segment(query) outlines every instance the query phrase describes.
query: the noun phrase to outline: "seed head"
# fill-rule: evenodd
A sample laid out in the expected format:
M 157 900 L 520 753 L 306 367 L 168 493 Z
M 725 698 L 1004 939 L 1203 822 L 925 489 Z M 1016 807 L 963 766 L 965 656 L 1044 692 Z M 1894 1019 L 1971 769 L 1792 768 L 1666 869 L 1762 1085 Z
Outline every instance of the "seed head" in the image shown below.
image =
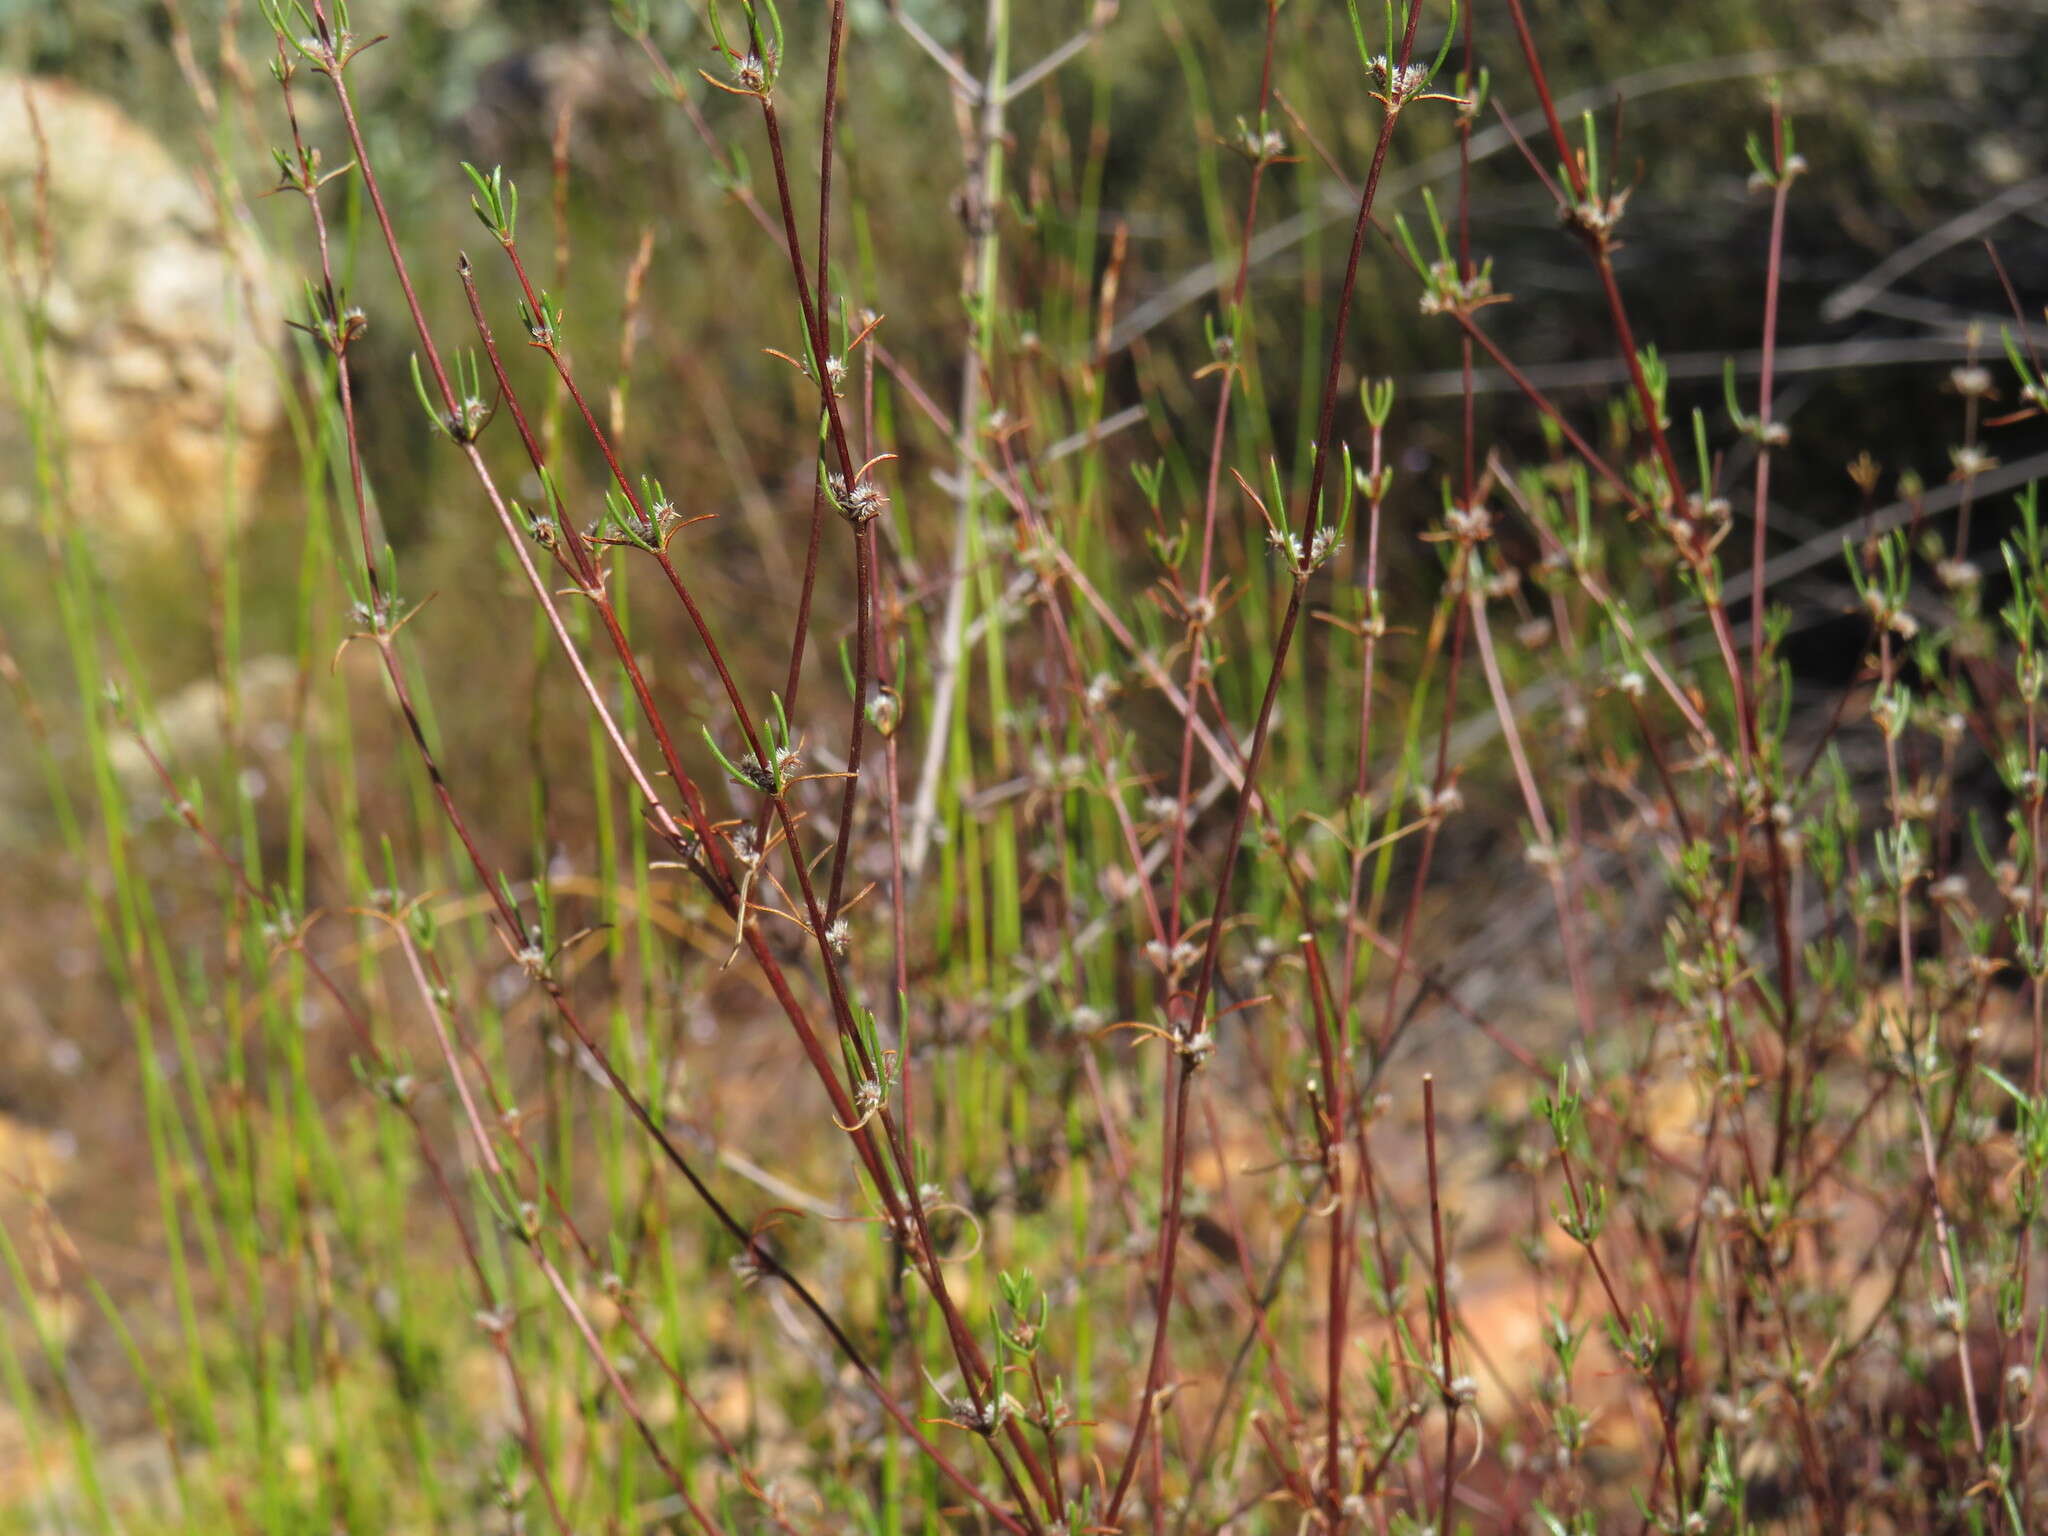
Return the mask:
M 901 696 L 893 689 L 884 686 L 879 688 L 867 704 L 867 720 L 885 740 L 893 736 L 900 723 L 902 709 Z
M 1993 379 L 1989 369 L 1977 364 L 1958 365 L 1951 371 L 1949 382 L 1955 392 L 1968 398 L 1989 398 L 1995 394 Z
M 1950 449 L 1955 480 L 1968 480 L 1997 467 L 1998 460 L 1976 444 L 1968 444 Z
M 827 476 L 828 489 L 834 503 L 848 521 L 857 526 L 865 524 L 879 515 L 887 503 L 887 496 L 870 480 L 860 479 L 849 487 L 843 476 L 834 471 Z
M 1483 505 L 1453 506 L 1445 512 L 1445 526 L 1452 536 L 1461 542 L 1479 542 L 1491 536 L 1494 524 L 1493 514 Z
M 1377 93 L 1391 105 L 1399 104 L 1416 95 L 1427 85 L 1430 73 L 1427 67 L 1419 64 L 1395 64 L 1385 54 L 1374 56 L 1368 63 L 1368 73 L 1379 88 Z
M 1335 528 L 1327 526 L 1316 529 L 1311 536 L 1306 554 L 1302 552 L 1300 542 L 1289 530 L 1276 526 L 1268 529 L 1268 541 L 1272 548 L 1289 556 L 1299 575 L 1305 576 L 1320 568 L 1342 545 L 1342 536 Z

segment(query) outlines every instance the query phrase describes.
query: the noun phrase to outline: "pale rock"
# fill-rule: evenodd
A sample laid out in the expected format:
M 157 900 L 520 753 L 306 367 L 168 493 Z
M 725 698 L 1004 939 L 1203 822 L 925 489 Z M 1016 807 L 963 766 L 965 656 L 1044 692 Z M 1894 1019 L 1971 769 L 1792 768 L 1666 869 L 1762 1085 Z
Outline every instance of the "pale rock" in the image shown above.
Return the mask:
M 238 678 L 242 722 L 252 766 L 260 764 L 262 755 L 284 752 L 296 732 L 320 732 L 321 720 L 310 699 L 301 701 L 299 669 L 289 657 L 265 654 L 245 661 Z M 178 777 L 216 762 L 228 745 L 229 699 L 218 679 L 204 676 L 160 701 L 147 723 L 149 738 L 173 775 Z M 163 785 L 148 755 L 130 732 L 123 731 L 108 738 L 108 758 L 128 797 L 141 804 L 153 804 L 163 799 Z
M 246 230 L 224 227 L 215 200 L 187 168 L 113 101 L 60 80 L 0 73 L 0 187 L 30 289 L 36 289 L 38 179 L 46 169 L 52 266 L 40 283 L 49 377 L 65 459 L 69 514 L 90 523 L 110 554 L 148 555 L 190 540 L 217 545 L 231 509 L 250 505 L 264 448 L 282 422 L 282 386 L 275 361 L 284 323 L 270 273 Z M 0 393 L 0 453 L 25 463 L 29 429 L 25 400 Z M 0 307 L 0 337 L 19 357 L 29 334 L 12 293 Z M 17 366 L 7 374 L 8 389 L 23 389 L 30 372 Z

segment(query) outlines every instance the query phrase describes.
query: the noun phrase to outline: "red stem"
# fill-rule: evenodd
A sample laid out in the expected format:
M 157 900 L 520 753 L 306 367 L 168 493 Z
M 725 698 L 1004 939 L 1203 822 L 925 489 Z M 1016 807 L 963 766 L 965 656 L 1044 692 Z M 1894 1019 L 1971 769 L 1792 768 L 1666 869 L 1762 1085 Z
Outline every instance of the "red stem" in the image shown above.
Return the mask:
M 1186 1142 L 1186 1112 L 1194 1060 L 1183 1050 L 1173 1064 L 1172 1112 L 1166 1123 L 1160 1271 L 1155 1297 L 1154 1336 L 1144 1390 L 1129 1443 L 1103 1523 L 1114 1526 L 1150 1429 L 1156 1398 L 1163 1383 L 1175 1273 L 1181 1234 Z M 1237 860 L 1269 734 L 1284 667 L 1300 617 L 1306 586 L 1305 577 L 1297 576 L 1285 611 L 1246 762 L 1244 788 L 1239 795 L 1224 852 L 1202 960 L 1192 1000 L 1177 1025 L 1186 1041 L 1194 1041 L 1204 1029 Z M 1360 201 L 1338 305 L 1322 399 L 1311 475 L 1299 536 L 1301 557 L 1305 563 L 1316 525 L 1332 442 L 1335 409 L 1352 301 L 1376 193 L 1400 113 L 1398 98 L 1386 110 Z M 1407 67 L 1421 14 L 1422 0 L 1411 0 L 1398 65 Z

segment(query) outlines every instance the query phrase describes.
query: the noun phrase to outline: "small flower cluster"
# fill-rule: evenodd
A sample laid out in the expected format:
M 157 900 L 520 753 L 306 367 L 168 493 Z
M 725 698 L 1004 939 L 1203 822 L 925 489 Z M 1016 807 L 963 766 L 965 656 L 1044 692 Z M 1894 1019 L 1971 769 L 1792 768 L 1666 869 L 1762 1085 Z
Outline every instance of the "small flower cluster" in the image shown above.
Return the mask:
M 1462 276 L 1457 262 L 1439 260 L 1430 264 L 1426 275 L 1424 292 L 1419 302 L 1420 312 L 1426 316 L 1463 313 L 1483 307 L 1495 301 L 1490 261 L 1476 266 L 1468 276 Z
M 1632 189 L 1622 188 L 1604 195 L 1589 193 L 1577 201 L 1561 204 L 1559 212 L 1560 223 L 1603 246 L 1610 241 L 1624 214 Z
M 1383 54 L 1371 57 L 1366 67 L 1378 88 L 1372 93 L 1390 107 L 1398 106 L 1420 94 L 1429 83 L 1431 71 L 1427 66 L 1413 63 L 1396 64 Z
M 857 526 L 864 525 L 880 515 L 887 503 L 887 497 L 873 481 L 860 477 L 850 486 L 839 472 L 830 472 L 827 477 L 828 492 L 835 506 L 848 521 Z
M 1287 144 L 1283 134 L 1262 119 L 1256 126 L 1241 117 L 1237 120 L 1235 135 L 1228 146 L 1254 165 L 1270 164 L 1287 159 Z
M 1312 533 L 1305 554 L 1299 539 L 1287 529 L 1276 526 L 1268 528 L 1268 542 L 1273 549 L 1288 556 L 1298 576 L 1304 578 L 1325 564 L 1342 546 L 1342 536 L 1335 528 L 1328 526 L 1320 527 Z

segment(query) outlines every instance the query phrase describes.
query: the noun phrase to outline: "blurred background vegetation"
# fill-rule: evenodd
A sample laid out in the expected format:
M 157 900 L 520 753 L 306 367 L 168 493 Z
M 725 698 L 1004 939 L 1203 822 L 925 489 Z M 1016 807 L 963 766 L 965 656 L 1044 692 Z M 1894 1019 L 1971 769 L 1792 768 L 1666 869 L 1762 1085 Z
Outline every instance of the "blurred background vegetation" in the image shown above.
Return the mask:
M 1615 161 L 1635 175 L 1622 271 L 1645 338 L 1680 338 L 1678 409 L 1720 400 L 1720 355 L 1753 352 L 1766 202 L 1747 194 L 1743 139 L 1756 129 L 1767 82 L 1780 81 L 1813 174 L 1790 211 L 1783 336 L 1803 443 L 1838 445 L 1789 465 L 1788 503 L 1843 493 L 1829 469 L 1877 442 L 1896 445 L 1898 466 L 1941 461 L 1937 357 L 2006 307 L 1976 238 L 1963 234 L 1853 316 L 1829 318 L 1823 302 L 1919 236 L 2021 190 L 2038 174 L 2048 109 L 2035 87 L 2048 45 L 2039 7 L 1965 0 L 1827 0 L 1790 9 L 1730 0 L 1673 7 L 1619 0 L 1535 5 L 1561 90 L 1583 90 L 1587 107 L 1625 101 Z M 559 114 L 572 115 L 566 227 L 585 348 L 614 352 L 620 290 L 640 235 L 654 239 L 632 386 L 642 457 L 662 479 L 730 499 L 730 462 L 704 450 L 785 434 L 804 392 L 773 358 L 729 342 L 787 330 L 773 273 L 700 142 L 603 6 L 390 0 L 374 18 L 391 40 L 364 79 L 366 114 L 399 224 L 414 234 L 431 315 L 447 323 L 462 315 L 449 252 L 478 243 L 457 161 L 503 164 L 542 212 Z M 1078 189 L 1060 184 L 1075 145 L 1105 138 L 1092 279 L 1107 261 L 1112 227 L 1129 232 L 1118 339 L 1138 342 L 1110 366 L 1110 412 L 1151 392 L 1151 436 L 1181 438 L 1201 408 L 1174 380 L 1215 306 L 1201 263 L 1228 254 L 1225 140 L 1258 72 L 1259 8 L 1135 2 L 1084 62 L 1013 111 L 1016 174 L 1006 218 L 1043 251 L 1071 238 Z M 0 66 L 105 92 L 195 173 L 218 155 L 242 189 L 279 285 L 295 283 L 307 251 L 296 209 L 261 197 L 278 123 L 249 6 L 6 2 L 0 9 Z M 864 73 L 845 113 L 846 172 L 867 217 L 858 232 L 862 296 L 888 317 L 892 351 L 934 382 L 950 368 L 962 230 L 931 210 L 956 206 L 964 172 L 944 77 L 886 20 L 879 0 L 852 8 Z M 1556 228 L 1550 197 L 1497 133 L 1473 174 L 1474 248 L 1495 258 L 1518 304 L 1493 316 L 1510 355 L 1538 367 L 1595 353 L 1606 323 L 1596 287 Z M 1411 471 L 1444 463 L 1453 415 L 1423 405 L 1456 392 L 1454 343 L 1413 311 L 1410 278 L 1382 248 L 1360 289 L 1375 322 L 1356 367 L 1400 380 Z M 1274 180 L 1274 239 L 1254 279 L 1276 334 L 1291 335 L 1328 289 L 1347 196 L 1306 144 L 1300 165 Z M 1284 34 L 1285 94 L 1337 163 L 1356 165 L 1373 129 L 1372 114 L 1348 110 L 1354 63 L 1306 25 Z M 367 440 L 381 470 L 418 465 L 429 435 L 403 382 L 410 340 L 396 324 L 375 324 L 361 354 Z M 388 499 L 384 516 L 407 556 L 461 555 L 469 531 L 430 490 Z M 1418 218 L 1421 184 L 1449 194 L 1446 123 L 1420 123 L 1397 151 L 1396 207 Z M 141 648 L 172 686 L 203 666 L 193 628 L 162 593 L 166 621 Z M 2048 247 L 2035 202 L 2021 195 L 1995 231 L 2021 289 Z M 292 559 L 289 470 L 267 486 L 249 558 Z M 1017 55 L 1033 58 L 1078 23 L 1049 4 L 1016 16 Z M 687 66 L 707 44 L 692 12 L 657 7 L 656 38 Z M 935 1 L 908 6 L 942 42 L 976 38 L 970 7 Z M 707 577 L 745 590 L 752 542 L 735 518 Z M 375 316 L 397 299 L 381 262 L 352 251 L 352 287 Z M 1526 427 L 1527 410 L 1488 379 L 1481 437 Z M 1267 393 L 1280 441 L 1303 441 L 1294 389 Z M 712 96 L 704 113 L 744 149 L 745 104 Z M 785 92 L 795 135 L 807 142 L 815 81 Z M 248 617 L 281 645 L 290 619 L 256 603 Z M 228 67 L 208 122 L 190 82 L 213 82 Z M 1511 74 L 1495 96 L 1514 112 L 1530 109 Z M 334 128 L 308 96 L 312 137 Z M 1427 508 L 1430 474 L 1406 482 Z M 240 43 L 222 53 L 222 21 Z
M 164 1123 L 135 1109 L 183 1047 L 132 1033 L 137 992 L 210 996 L 231 1016 L 262 1001 L 216 990 L 238 944 L 144 767 L 108 745 L 95 689 L 116 675 L 146 719 L 190 719 L 184 763 L 238 834 L 305 876 L 314 903 L 347 906 L 387 836 L 419 885 L 458 884 L 395 725 L 351 656 L 327 670 L 349 596 L 333 540 L 306 530 L 335 513 L 324 421 L 287 367 L 269 426 L 229 440 L 247 476 L 165 492 L 115 523 L 65 492 L 64 450 L 41 425 L 18 313 L 0 425 L 0 650 L 15 697 L 0 740 L 0 1153 L 18 1142 L 120 1318 L 160 1315 L 179 1212 L 153 1181 Z M 1782 407 L 1801 449 L 1777 473 L 1787 541 L 1850 525 L 1863 503 L 1845 468 L 1866 450 L 1880 458 L 1886 495 L 1908 474 L 1940 478 L 1955 434 L 1950 364 L 1995 353 L 2007 302 L 1978 238 L 1991 233 L 2022 296 L 2048 290 L 2048 6 L 1980 0 L 1535 0 L 1553 79 L 1585 107 L 1623 101 L 1613 159 L 1635 182 L 1619 269 L 1639 332 L 1674 365 L 1674 416 L 1721 402 L 1721 358 L 1755 349 L 1768 201 L 1751 193 L 1744 149 L 1777 82 L 1811 171 L 1792 203 L 1784 281 Z M 356 73 L 370 140 L 435 325 L 452 334 L 464 317 L 454 253 L 485 248 L 458 163 L 501 164 L 523 189 L 532 251 L 551 289 L 572 294 L 570 345 L 593 379 L 617 377 L 631 460 L 716 524 L 689 534 L 690 571 L 716 628 L 744 633 L 799 562 L 812 386 L 762 349 L 798 351 L 783 270 L 692 126 L 597 0 L 361 0 L 358 27 L 390 35 Z M 1143 571 L 1128 466 L 1165 457 L 1185 482 L 1213 408 L 1190 384 L 1233 240 L 1242 172 L 1222 143 L 1256 89 L 1263 7 L 1229 0 L 1128 0 L 1096 44 L 1011 113 L 1003 238 L 1009 306 L 1001 349 L 1059 382 L 1044 398 L 1140 410 L 1095 467 L 1124 526 L 1116 557 Z M 372 323 L 353 361 L 378 508 L 413 597 L 433 596 L 414 633 L 451 779 L 471 791 L 495 856 L 528 877 L 589 864 L 619 822 L 556 664 L 455 454 L 439 453 L 406 377 L 413 341 L 353 179 L 333 194 L 347 286 Z M 152 144 L 244 240 L 251 285 L 292 306 L 313 257 L 299 201 L 275 196 L 270 146 L 286 142 L 260 15 L 233 0 L 0 0 L 0 71 L 107 98 L 134 128 L 132 164 L 158 176 Z M 888 318 L 881 337 L 903 369 L 949 401 L 959 363 L 962 141 L 944 77 L 872 0 L 856 0 L 842 162 L 853 213 L 840 232 L 841 290 Z M 1315 133 L 1269 183 L 1253 291 L 1266 348 L 1241 434 L 1300 456 L 1352 199 L 1328 165 L 1361 166 L 1379 121 L 1364 109 L 1340 5 L 1290 0 L 1279 68 L 1288 109 Z M 1603 300 L 1527 162 L 1489 120 L 1472 184 L 1473 240 L 1517 301 L 1487 317 L 1508 352 L 1589 415 L 1621 421 L 1613 370 L 1570 371 L 1609 352 Z M 1414 279 L 1379 245 L 1361 282 L 1351 375 L 1395 377 L 1401 480 L 1389 507 L 1396 622 L 1418 623 L 1436 599 L 1435 559 L 1409 536 L 1434 518 L 1457 444 L 1455 336 L 1418 314 Z M 111 1440 L 150 1443 L 149 1423 L 200 1411 L 136 1394 L 121 1330 L 72 1320 L 80 1348 L 58 1367 L 45 1320 L 12 1338 L 17 1375 L 63 1375 Z M 950 533 L 949 444 L 899 398 L 900 538 L 910 569 L 940 570 Z M 681 4 L 655 6 L 654 37 L 722 142 L 753 146 L 752 106 L 697 87 L 706 31 Z M 1454 187 L 1450 114 L 1419 114 L 1397 147 L 1383 211 L 1418 218 L 1423 187 Z M 1847 589 L 1821 576 L 1780 596 L 1813 615 L 1793 653 L 1805 676 L 1839 680 L 1862 641 L 1830 641 Z M 1444 877 L 1496 889 L 1494 843 L 1519 848 L 1518 816 L 1505 806 L 1458 827 Z M 14 273 L 33 269 L 36 159 L 17 142 L 0 159 Z M 1017 7 L 1014 54 L 1038 58 L 1088 20 L 1078 0 Z M 1530 411 L 1482 376 L 1479 439 L 1539 450 Z M 701 683 L 680 617 L 647 605 L 641 641 L 677 681 Z M 976 56 L 981 18 L 964 0 L 904 0 L 937 40 Z M 212 312 L 276 358 L 292 347 L 279 314 L 254 301 Z M 817 80 L 800 70 L 782 97 L 812 185 Z M 1843 314 L 1829 302 L 1932 233 L 1925 259 Z M 837 649 L 852 572 L 832 542 L 820 645 Z M 90 558 L 84 586 L 119 624 L 60 612 L 55 576 Z M 320 1094 L 348 1089 L 348 1051 L 329 1031 L 306 1078 Z M 390 1315 L 378 1346 L 413 1371 L 435 1340 Z M 31 1205 L 27 1184 L 0 1200 L 34 1291 Z M 562 434 L 564 475 L 589 493 L 604 469 L 578 433 Z M 345 159 L 326 99 L 300 92 L 307 137 Z M 157 909 L 148 942 L 118 932 L 127 880 Z M 1533 107 L 1519 65 L 1500 58 L 1494 95 L 1511 115 Z M 620 372 L 628 274 L 644 239 L 651 259 Z M 385 1208 L 390 1230 L 439 1252 L 432 1217 Z M 692 1005 L 730 1018 L 760 1005 L 709 982 Z M 779 651 L 760 646 L 744 684 L 756 698 L 779 683 Z M 1165 710 L 1133 705 L 1133 722 L 1169 751 L 1179 728 Z M 0 1426 L 0 1491 L 27 1450 L 26 1428 Z M 119 411 L 172 410 L 178 384 L 122 394 Z M 294 775 L 313 778 L 311 832 L 284 812 Z M 547 398 L 540 358 L 513 359 L 531 398 Z M 132 819 L 122 838 L 95 831 L 95 801 Z M 818 5 L 788 0 L 791 33 L 814 31 Z M 1113 314 L 1093 311 L 1120 246 Z M 83 519 L 86 552 L 65 552 L 65 519 Z M 1504 36 L 1498 8 L 1480 0 L 1482 35 Z M 110 947 L 158 978 L 124 980 Z M 307 1167 L 269 1167 L 265 1176 L 318 1183 Z M 756 151 L 741 176 L 769 196 Z M 1034 423 L 1052 441 L 1076 421 Z

